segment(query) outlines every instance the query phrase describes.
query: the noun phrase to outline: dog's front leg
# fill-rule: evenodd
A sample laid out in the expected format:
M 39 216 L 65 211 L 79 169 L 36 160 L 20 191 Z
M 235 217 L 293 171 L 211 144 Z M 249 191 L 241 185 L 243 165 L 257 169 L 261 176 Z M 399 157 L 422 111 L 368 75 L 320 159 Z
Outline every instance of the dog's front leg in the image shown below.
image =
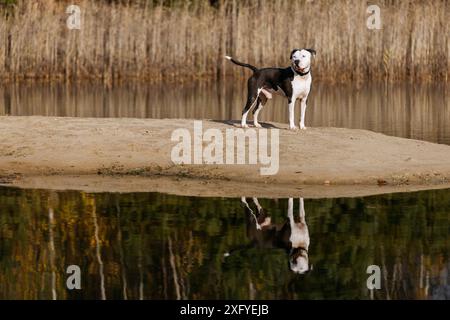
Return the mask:
M 288 201 L 288 217 L 291 228 L 292 231 L 295 227 L 295 221 L 293 213 L 294 205 L 293 198 L 289 198 Z
M 292 130 L 296 130 L 297 128 L 295 125 L 294 121 L 295 103 L 295 99 L 293 99 L 289 101 L 289 106 L 288 104 L 289 110 L 289 129 Z
M 300 128 L 302 130 L 306 130 L 305 123 L 305 115 L 307 106 L 306 102 L 306 98 L 303 98 L 301 101 L 301 111 Z
M 300 222 L 304 224 L 306 224 L 305 215 L 304 203 L 304 199 L 303 198 L 299 198 L 299 212 Z

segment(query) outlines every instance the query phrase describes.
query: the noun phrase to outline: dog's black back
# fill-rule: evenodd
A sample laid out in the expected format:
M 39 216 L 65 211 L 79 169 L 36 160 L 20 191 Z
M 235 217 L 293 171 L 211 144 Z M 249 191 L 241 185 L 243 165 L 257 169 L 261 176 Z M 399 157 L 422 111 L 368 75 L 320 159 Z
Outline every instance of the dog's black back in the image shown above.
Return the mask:
M 292 96 L 292 82 L 294 78 L 294 72 L 291 67 L 281 69 L 283 68 L 267 68 L 257 69 L 253 74 L 248 80 L 249 88 L 252 92 L 256 92 L 259 88 L 270 89 L 275 91 L 282 90 L 284 95 L 290 99 Z M 250 85 L 252 86 L 250 89 Z

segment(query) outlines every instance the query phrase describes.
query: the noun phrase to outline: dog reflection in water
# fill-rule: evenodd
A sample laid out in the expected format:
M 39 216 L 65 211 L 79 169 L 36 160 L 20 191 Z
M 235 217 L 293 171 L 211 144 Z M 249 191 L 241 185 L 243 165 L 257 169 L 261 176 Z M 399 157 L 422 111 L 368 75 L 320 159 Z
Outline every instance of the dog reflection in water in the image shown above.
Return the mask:
M 303 274 L 310 271 L 308 252 L 310 241 L 308 229 L 305 218 L 304 202 L 302 197 L 299 200 L 299 213 L 297 219 L 294 216 L 294 202 L 293 198 L 289 198 L 288 202 L 287 219 L 284 224 L 279 225 L 272 223 L 271 218 L 260 205 L 257 198 L 253 198 L 249 201 L 243 196 L 241 199 L 246 214 L 247 226 L 247 235 L 251 241 L 250 244 L 234 249 L 224 256 L 228 256 L 234 252 L 255 247 L 263 249 L 278 248 L 284 248 L 289 254 L 289 266 L 292 271 L 299 274 Z

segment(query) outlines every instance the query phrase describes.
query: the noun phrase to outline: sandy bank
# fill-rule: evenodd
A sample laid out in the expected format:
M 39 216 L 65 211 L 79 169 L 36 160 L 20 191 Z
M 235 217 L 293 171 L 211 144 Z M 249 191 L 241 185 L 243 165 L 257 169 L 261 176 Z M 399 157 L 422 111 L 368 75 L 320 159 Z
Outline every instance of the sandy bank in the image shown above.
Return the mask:
M 376 193 L 450 187 L 450 146 L 388 136 L 368 131 L 338 128 L 309 128 L 305 131 L 286 131 L 286 124 L 266 123 L 266 127 L 279 128 L 279 169 L 277 174 L 264 176 L 260 174 L 260 165 L 212 164 L 186 165 L 175 165 L 171 159 L 172 148 L 178 143 L 171 141 L 172 132 L 179 128 L 186 128 L 193 132 L 193 121 L 176 119 L 114 119 L 27 117 L 0 117 L 0 182 L 4 184 L 26 187 L 96 191 L 159 191 L 185 194 L 225 196 L 229 195 L 284 196 L 305 193 L 309 196 L 346 196 Z M 202 129 L 217 128 L 223 132 L 227 129 L 235 128 L 235 124 L 204 120 Z

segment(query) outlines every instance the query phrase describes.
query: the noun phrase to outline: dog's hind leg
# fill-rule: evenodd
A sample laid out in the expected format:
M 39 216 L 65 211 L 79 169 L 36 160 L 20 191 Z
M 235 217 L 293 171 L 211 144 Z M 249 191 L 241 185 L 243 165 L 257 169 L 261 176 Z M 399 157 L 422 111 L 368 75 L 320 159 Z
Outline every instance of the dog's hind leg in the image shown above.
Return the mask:
M 258 213 L 260 213 L 262 209 L 261 205 L 259 203 L 258 198 L 254 197 L 252 199 L 256 207 L 257 207 Z
M 261 90 L 259 89 L 258 89 L 256 80 L 253 77 L 249 79 L 248 84 L 248 93 L 247 100 L 246 104 L 242 113 L 241 126 L 241 127 L 245 128 L 249 128 L 246 122 L 249 111 L 257 104 L 259 95 Z
M 259 91 L 255 94 L 257 95 L 249 95 L 246 105 L 242 113 L 241 126 L 244 128 L 248 128 L 248 126 L 246 123 L 247 116 L 251 109 L 258 103 L 259 97 Z
M 254 126 L 260 128 L 261 126 L 258 122 L 258 117 L 259 113 L 262 109 L 268 100 L 265 94 L 263 94 L 258 97 L 257 107 L 254 109 L 253 114 L 253 118 Z

